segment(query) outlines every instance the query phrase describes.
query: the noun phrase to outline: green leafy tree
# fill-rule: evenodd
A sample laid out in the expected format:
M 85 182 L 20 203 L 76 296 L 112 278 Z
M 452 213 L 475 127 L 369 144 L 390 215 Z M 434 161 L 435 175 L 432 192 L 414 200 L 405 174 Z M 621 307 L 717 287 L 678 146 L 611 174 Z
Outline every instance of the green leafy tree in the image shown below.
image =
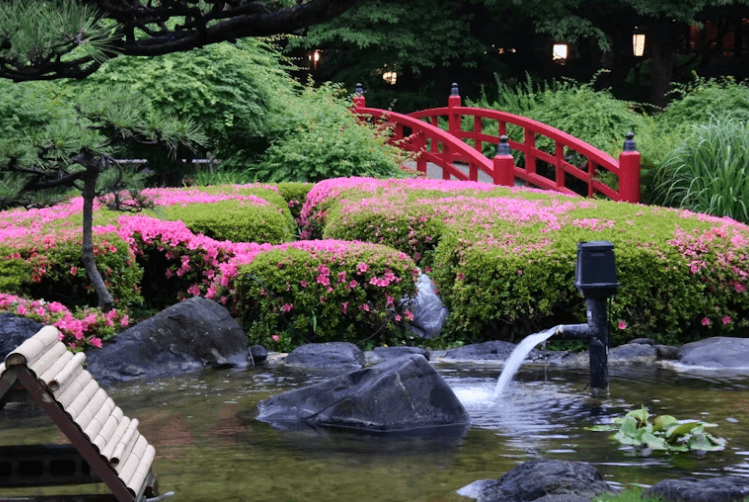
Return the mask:
M 17 205 L 31 206 L 50 205 L 67 196 L 71 189 L 81 190 L 84 199 L 82 233 L 82 261 L 98 297 L 99 307 L 106 312 L 112 308 L 113 300 L 104 283 L 94 261 L 92 231 L 93 223 L 93 203 L 96 196 L 121 188 L 123 170 L 113 156 L 136 152 L 142 154 L 151 149 L 158 156 L 167 156 L 174 159 L 185 149 L 190 150 L 206 138 L 193 122 L 179 120 L 153 112 L 149 112 L 140 96 L 115 88 L 108 92 L 99 92 L 95 95 L 82 96 L 73 119 L 65 118 L 50 123 L 44 128 L 31 127 L 29 137 L 21 138 L 17 135 L 0 139 L 0 183 L 4 188 L 1 208 Z M 118 175 L 110 178 L 109 183 L 99 183 L 101 174 L 114 169 Z M 43 198 L 34 197 L 34 192 L 42 192 Z
M 113 85 L 122 85 L 146 98 L 149 109 L 200 123 L 208 138 L 207 148 L 214 157 L 221 159 L 222 169 L 242 168 L 254 154 L 266 148 L 269 141 L 279 130 L 279 119 L 284 113 L 284 100 L 294 90 L 295 82 L 288 74 L 280 56 L 266 42 L 256 39 L 245 39 L 233 44 L 226 42 L 188 51 L 153 57 L 121 57 L 108 61 L 96 72 L 84 80 L 70 82 L 69 86 L 92 90 Z
M 353 5 L 358 0 L 181 0 L 116 2 L 111 0 L 7 0 L 0 3 L 0 77 L 19 81 L 85 77 L 91 74 L 107 59 L 118 54 L 152 56 L 183 51 L 215 43 L 249 37 L 289 33 L 334 17 Z

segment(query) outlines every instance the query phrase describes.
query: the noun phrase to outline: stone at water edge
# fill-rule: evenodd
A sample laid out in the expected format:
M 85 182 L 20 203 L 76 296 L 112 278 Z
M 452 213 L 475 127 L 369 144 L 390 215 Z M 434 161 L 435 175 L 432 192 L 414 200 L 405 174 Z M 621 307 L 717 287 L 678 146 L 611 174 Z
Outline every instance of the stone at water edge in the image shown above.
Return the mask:
M 363 367 L 365 363 L 365 355 L 356 345 L 346 342 L 326 342 L 324 343 L 311 343 L 300 346 L 293 350 L 284 360 L 284 364 L 289 367 L 328 370 L 350 370 L 359 369 Z
M 104 347 L 87 352 L 88 370 L 96 380 L 102 383 L 122 382 L 137 379 L 162 377 L 200 370 L 207 366 L 219 367 L 228 366 L 248 366 L 247 336 L 225 307 L 211 300 L 200 297 L 194 297 L 169 307 L 150 318 L 126 330 L 115 337 L 112 343 L 106 343 Z
M 426 274 L 422 273 L 417 281 L 417 297 L 407 300 L 406 304 L 413 315 L 413 319 L 411 322 L 411 328 L 419 337 L 429 339 L 439 336 L 440 332 L 449 313 L 448 309 L 444 306 L 440 298 L 436 293 L 430 278 Z
M 44 324 L 10 313 L 0 313 L 0 362 L 2 362 L 8 354 L 19 346 L 27 339 L 34 335 L 45 326 Z
M 700 479 L 692 477 L 685 477 L 680 479 L 664 480 L 659 482 L 646 490 L 641 496 L 645 497 L 652 497 L 659 496 L 670 502 L 725 502 L 742 501 L 749 496 L 749 478 L 734 476 L 728 476 L 716 478 Z
M 392 432 L 429 427 L 470 424 L 470 418 L 450 387 L 421 355 L 410 355 L 333 378 L 318 384 L 290 391 L 260 402 L 258 420 L 283 425 L 287 423 L 300 422 L 313 426 L 323 426 L 362 429 L 381 432 Z
M 495 480 L 484 485 L 478 495 L 477 502 L 547 502 L 589 500 L 604 493 L 617 493 L 603 478 L 594 465 L 584 462 L 542 459 L 522 463 Z
M 749 339 L 745 338 L 719 337 L 712 337 L 683 345 L 679 350 L 679 362 L 686 365 L 716 368 L 744 368 L 749 367 Z

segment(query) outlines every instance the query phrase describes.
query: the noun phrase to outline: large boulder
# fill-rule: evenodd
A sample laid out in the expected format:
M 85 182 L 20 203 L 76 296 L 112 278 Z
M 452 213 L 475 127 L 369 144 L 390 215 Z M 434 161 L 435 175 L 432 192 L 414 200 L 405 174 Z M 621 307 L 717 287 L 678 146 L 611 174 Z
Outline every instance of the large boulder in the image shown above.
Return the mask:
M 469 416 L 449 386 L 421 355 L 411 355 L 336 377 L 318 384 L 290 391 L 270 398 L 259 403 L 259 420 L 278 424 L 301 422 L 313 426 L 343 427 L 385 432 L 440 426 L 471 423 Z
M 365 355 L 356 345 L 346 342 L 327 342 L 323 343 L 313 343 L 300 346 L 293 350 L 283 362 L 287 367 L 322 370 L 340 370 L 349 371 L 362 368 L 365 363 Z
M 0 363 L 13 350 L 23 343 L 27 339 L 36 334 L 44 325 L 41 323 L 10 313 L 0 313 Z
M 654 497 L 659 496 L 668 502 L 730 502 L 743 500 L 749 496 L 749 478 L 733 476 L 700 479 L 692 477 L 670 480 L 663 480 L 649 488 L 643 493 L 643 497 Z
M 688 365 L 716 368 L 744 368 L 749 367 L 749 338 L 712 337 L 683 345 L 679 350 L 679 362 L 683 364 Z
M 589 463 L 583 462 L 541 459 L 522 463 L 496 480 L 483 484 L 477 498 L 477 502 L 567 502 L 590 501 L 593 497 L 606 493 L 614 493 L 614 489 L 605 482 L 596 468 Z
M 87 353 L 88 370 L 96 380 L 102 383 L 121 382 L 136 379 L 162 377 L 200 370 L 205 367 L 244 366 L 248 365 L 248 351 L 246 334 L 223 306 L 213 301 L 200 297 L 194 297 L 170 307 L 150 318 L 130 328 L 116 336 L 113 343 Z
M 499 362 L 504 361 L 509 358 L 516 346 L 515 344 L 503 341 L 488 341 L 483 343 L 471 344 L 449 350 L 441 359 L 452 361 L 495 361 Z M 527 357 L 532 358 L 539 352 L 534 349 Z

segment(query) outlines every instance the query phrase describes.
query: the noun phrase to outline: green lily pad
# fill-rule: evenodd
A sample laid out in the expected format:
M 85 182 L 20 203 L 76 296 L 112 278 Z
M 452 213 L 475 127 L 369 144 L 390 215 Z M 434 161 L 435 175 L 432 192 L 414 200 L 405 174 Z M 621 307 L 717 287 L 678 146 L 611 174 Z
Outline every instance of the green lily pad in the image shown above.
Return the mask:
M 656 432 L 667 429 L 671 426 L 679 423 L 675 417 L 668 415 L 661 415 L 656 417 L 653 421 L 653 431 Z

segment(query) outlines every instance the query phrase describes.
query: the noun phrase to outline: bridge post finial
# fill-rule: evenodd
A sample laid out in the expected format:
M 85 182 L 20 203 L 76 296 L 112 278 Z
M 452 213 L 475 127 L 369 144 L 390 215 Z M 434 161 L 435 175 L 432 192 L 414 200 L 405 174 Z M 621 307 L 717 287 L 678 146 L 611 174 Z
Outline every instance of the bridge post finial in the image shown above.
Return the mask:
M 458 84 L 454 82 L 453 84 L 452 82 L 451 92 L 450 96 L 459 96 L 459 93 Z
M 626 135 L 626 139 L 624 143 L 623 151 L 629 151 L 627 152 L 637 151 L 636 148 L 636 144 L 634 140 L 634 133 L 629 131 Z
M 640 186 L 641 164 L 640 154 L 636 149 L 633 132 L 627 132 L 623 150 L 619 157 L 619 166 L 620 170 L 619 181 L 619 193 L 622 201 L 636 203 L 640 203 Z
M 514 186 L 514 160 L 511 154 L 507 135 L 500 136 L 496 154 L 493 160 L 493 181 L 495 185 L 506 186 Z
M 355 90 L 355 95 L 353 99 L 354 108 L 366 108 L 366 100 L 364 96 L 364 92 L 363 87 L 361 83 L 357 83 Z

